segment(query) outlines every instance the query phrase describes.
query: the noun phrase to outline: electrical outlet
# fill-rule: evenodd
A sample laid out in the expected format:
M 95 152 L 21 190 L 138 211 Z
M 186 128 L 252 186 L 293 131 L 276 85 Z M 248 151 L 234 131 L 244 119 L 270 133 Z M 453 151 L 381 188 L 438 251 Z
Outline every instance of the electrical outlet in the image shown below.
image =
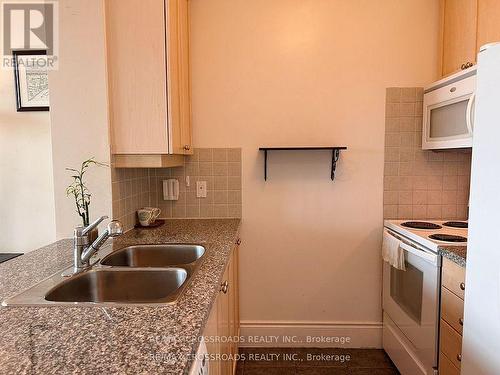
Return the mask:
M 206 198 L 207 196 L 207 182 L 205 181 L 197 181 L 196 184 L 196 196 L 199 198 Z

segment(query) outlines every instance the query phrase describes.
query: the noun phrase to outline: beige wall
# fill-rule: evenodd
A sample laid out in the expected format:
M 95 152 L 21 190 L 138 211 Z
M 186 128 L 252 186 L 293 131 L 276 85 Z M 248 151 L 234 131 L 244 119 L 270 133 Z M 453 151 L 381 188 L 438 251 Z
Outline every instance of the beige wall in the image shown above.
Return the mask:
M 277 332 L 285 326 L 287 332 L 312 332 L 313 325 L 320 325 L 323 332 L 353 334 L 354 346 L 380 345 L 381 297 L 381 271 L 380 250 L 383 207 L 384 130 L 385 88 L 392 86 L 422 86 L 437 78 L 438 2 L 431 0 L 339 1 L 295 0 L 191 0 L 192 101 L 195 145 L 199 147 L 242 147 L 243 243 L 241 250 L 241 315 L 244 333 Z M 269 157 L 269 180 L 263 181 L 263 159 L 257 148 L 263 145 L 345 145 L 350 149 L 342 154 L 336 181 L 329 180 L 330 156 L 327 152 L 272 153 Z
M 52 163 L 50 129 L 50 117 L 48 112 L 16 112 L 16 106 L 14 84 L 14 75 L 12 69 L 0 69 L 0 252 L 26 252 L 47 244 L 55 239 L 54 203 L 52 173 Z
M 422 134 L 423 88 L 402 88 L 392 87 L 387 89 L 385 147 L 384 190 L 384 219 L 468 219 L 468 207 L 471 161 L 471 150 L 456 150 L 436 151 L 422 150 Z
M 92 157 L 101 162 L 109 163 L 109 140 L 108 131 L 105 62 L 103 0 L 65 0 L 59 4 L 59 25 L 60 43 L 59 70 L 50 73 L 52 137 L 57 238 L 71 237 L 74 226 L 81 225 L 81 220 L 75 212 L 74 202 L 65 195 L 66 186 L 72 182 L 65 167 L 79 167 L 82 161 Z M 111 173 L 109 168 L 94 167 L 87 173 L 88 185 L 92 193 L 91 220 L 103 215 L 111 216 Z

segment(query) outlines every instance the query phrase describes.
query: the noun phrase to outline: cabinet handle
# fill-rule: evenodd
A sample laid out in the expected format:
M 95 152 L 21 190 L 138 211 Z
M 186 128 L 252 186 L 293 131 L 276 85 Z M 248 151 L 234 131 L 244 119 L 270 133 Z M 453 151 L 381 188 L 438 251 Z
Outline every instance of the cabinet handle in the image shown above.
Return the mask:
M 229 284 L 227 280 L 225 281 L 221 284 L 220 292 L 221 291 L 225 294 L 227 294 L 229 289 Z
M 189 151 L 191 147 L 189 146 L 191 145 L 184 145 L 184 147 L 183 147 L 185 151 Z
M 466 64 L 462 64 L 461 66 L 461 70 L 467 69 L 466 68 Z
M 242 242 L 240 238 L 239 237 L 236 241 L 237 246 L 238 245 L 241 245 L 241 241 Z
M 460 288 L 463 292 L 465 289 L 465 285 L 462 281 L 460 284 Z
M 461 362 L 462 356 L 461 354 L 457 354 L 457 357 L 456 357 L 459 362 Z
M 463 319 L 463 318 L 459 318 L 458 322 L 462 327 L 464 322 Z

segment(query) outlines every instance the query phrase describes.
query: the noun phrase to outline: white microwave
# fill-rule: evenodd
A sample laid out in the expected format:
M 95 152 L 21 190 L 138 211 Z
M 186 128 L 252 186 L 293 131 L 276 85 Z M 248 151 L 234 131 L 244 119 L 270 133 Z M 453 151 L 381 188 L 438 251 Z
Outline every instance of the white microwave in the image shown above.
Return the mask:
M 472 140 L 474 124 L 474 110 L 476 79 L 476 66 L 472 68 L 462 71 L 432 84 L 424 89 L 423 114 L 422 148 L 426 150 L 435 149 L 442 149 L 465 148 L 472 147 Z

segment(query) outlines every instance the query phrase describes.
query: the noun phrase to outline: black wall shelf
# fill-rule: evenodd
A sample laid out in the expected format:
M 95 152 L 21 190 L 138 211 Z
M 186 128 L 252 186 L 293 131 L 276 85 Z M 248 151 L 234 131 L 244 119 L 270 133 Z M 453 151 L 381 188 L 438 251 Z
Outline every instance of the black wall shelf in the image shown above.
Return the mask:
M 336 146 L 327 146 L 325 147 L 260 147 L 259 150 L 264 152 L 264 178 L 267 182 L 267 159 L 268 151 L 310 151 L 327 150 L 331 150 L 332 154 L 331 177 L 332 182 L 335 177 L 335 172 L 337 163 L 340 157 L 341 150 L 347 150 L 347 147 L 341 146 L 342 147 Z

